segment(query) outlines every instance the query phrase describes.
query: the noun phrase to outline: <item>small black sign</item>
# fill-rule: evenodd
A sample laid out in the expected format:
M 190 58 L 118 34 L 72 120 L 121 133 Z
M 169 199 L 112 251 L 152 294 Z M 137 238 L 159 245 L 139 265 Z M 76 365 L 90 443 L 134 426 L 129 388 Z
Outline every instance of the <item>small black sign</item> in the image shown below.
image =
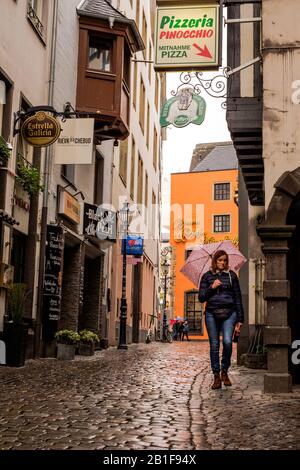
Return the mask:
M 64 243 L 63 227 L 49 225 L 51 226 L 47 226 L 47 235 L 46 254 L 45 265 L 44 288 L 44 314 L 47 319 L 53 321 L 58 321 L 60 317 L 61 301 L 62 273 L 62 266 Z
M 101 206 L 98 206 L 85 203 L 84 206 L 84 220 L 83 233 L 89 236 L 96 237 L 101 240 L 108 240 L 114 242 L 116 241 L 117 229 L 117 221 L 116 212 L 108 210 Z

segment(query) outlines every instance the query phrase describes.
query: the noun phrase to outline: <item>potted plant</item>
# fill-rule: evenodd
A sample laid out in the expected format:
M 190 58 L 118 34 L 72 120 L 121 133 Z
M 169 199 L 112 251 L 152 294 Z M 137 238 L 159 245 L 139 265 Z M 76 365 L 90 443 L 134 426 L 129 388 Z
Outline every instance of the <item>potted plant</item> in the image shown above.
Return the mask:
M 4 339 L 6 346 L 6 362 L 8 366 L 12 366 L 19 367 L 25 364 L 26 341 L 28 330 L 28 324 L 25 323 L 24 318 L 25 303 L 29 293 L 25 284 L 15 283 L 8 291 L 8 315 L 4 325 Z
M 80 338 L 79 349 L 79 354 L 87 356 L 94 355 L 95 343 L 100 341 L 98 335 L 93 332 L 86 329 L 85 330 L 81 330 L 79 333 Z
M 55 338 L 57 342 L 57 359 L 64 360 L 73 360 L 75 356 L 75 349 L 78 344 L 80 340 L 80 336 L 77 332 L 72 330 L 65 329 L 59 331 L 55 334 Z
M 0 137 L 0 166 L 5 166 L 7 165 L 7 161 L 10 157 L 11 153 L 10 149 L 5 141 L 1 135 Z
M 28 194 L 31 200 L 40 193 L 44 191 L 44 187 L 41 183 L 39 171 L 36 167 L 32 165 L 19 153 L 17 155 L 17 173 L 16 180 L 23 188 Z

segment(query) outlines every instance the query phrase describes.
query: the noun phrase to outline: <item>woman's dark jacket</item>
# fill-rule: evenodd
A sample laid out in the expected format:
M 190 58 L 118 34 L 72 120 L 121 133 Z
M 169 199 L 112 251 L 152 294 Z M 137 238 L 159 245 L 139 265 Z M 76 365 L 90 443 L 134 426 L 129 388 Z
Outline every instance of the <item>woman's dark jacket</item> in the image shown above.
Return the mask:
M 199 299 L 201 303 L 206 302 L 206 311 L 213 313 L 214 309 L 221 308 L 231 308 L 237 312 L 237 322 L 243 323 L 244 319 L 244 314 L 240 287 L 238 277 L 232 270 L 215 273 L 211 271 L 206 272 L 202 277 L 200 284 Z M 222 282 L 222 286 L 214 289 L 211 286 L 216 279 L 218 279 Z

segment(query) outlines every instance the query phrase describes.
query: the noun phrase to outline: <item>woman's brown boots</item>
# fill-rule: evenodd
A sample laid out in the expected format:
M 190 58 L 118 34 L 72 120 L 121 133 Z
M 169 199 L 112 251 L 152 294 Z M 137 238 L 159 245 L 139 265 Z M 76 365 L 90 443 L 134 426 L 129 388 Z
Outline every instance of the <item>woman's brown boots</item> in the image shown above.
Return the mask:
M 232 384 L 230 380 L 226 371 L 222 370 L 221 373 L 221 379 L 225 386 L 231 386 Z
M 214 374 L 214 381 L 211 388 L 214 390 L 215 389 L 220 389 L 222 387 L 222 383 L 221 378 L 219 372 L 218 374 Z
M 223 382 L 225 386 L 231 386 L 232 384 L 230 380 L 226 371 L 222 370 L 221 373 L 221 377 L 220 374 L 214 374 L 214 381 L 211 388 L 214 390 L 216 389 L 220 389 L 222 386 L 222 382 Z

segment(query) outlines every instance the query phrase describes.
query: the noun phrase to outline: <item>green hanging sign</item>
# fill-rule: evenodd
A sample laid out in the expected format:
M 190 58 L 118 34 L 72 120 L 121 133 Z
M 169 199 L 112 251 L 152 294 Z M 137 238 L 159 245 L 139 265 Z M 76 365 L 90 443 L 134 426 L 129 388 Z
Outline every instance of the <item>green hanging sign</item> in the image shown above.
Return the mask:
M 181 128 L 191 124 L 201 125 L 205 119 L 206 107 L 206 102 L 202 97 L 192 92 L 192 88 L 181 88 L 176 96 L 166 101 L 162 108 L 160 122 L 161 127 L 166 127 L 172 124 L 176 127 Z

